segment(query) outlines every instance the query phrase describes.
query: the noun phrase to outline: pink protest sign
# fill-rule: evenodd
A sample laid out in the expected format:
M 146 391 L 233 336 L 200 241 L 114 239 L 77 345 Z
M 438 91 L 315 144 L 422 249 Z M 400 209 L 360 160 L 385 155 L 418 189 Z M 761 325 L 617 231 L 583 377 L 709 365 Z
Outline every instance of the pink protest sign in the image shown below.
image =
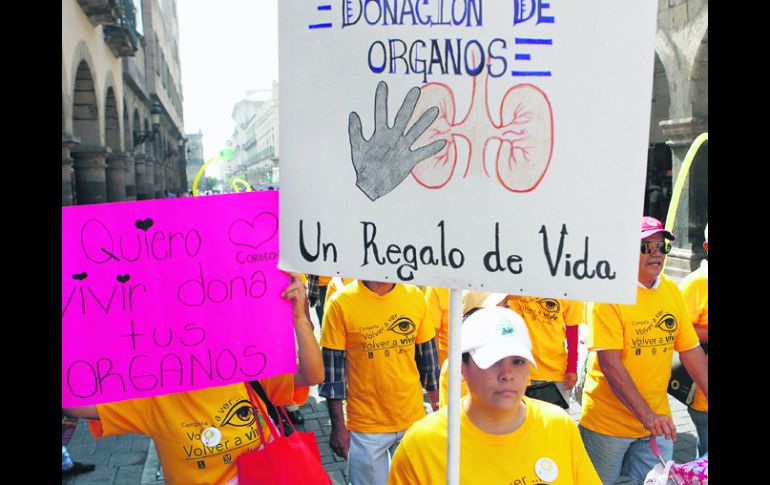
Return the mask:
M 290 278 L 278 269 L 278 193 L 271 191 L 203 197 L 168 199 L 68 207 L 62 208 L 62 406 L 69 407 L 180 392 L 296 372 L 296 353 L 290 304 L 279 296 Z

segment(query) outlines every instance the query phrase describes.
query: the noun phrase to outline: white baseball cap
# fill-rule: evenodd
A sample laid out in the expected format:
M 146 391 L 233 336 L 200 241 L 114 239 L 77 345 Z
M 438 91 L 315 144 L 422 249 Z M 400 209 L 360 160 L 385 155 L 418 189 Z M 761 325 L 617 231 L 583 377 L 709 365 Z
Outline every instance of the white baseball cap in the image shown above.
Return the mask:
M 469 352 L 477 366 L 482 369 L 487 369 L 501 359 L 511 356 L 517 356 L 527 359 L 532 365 L 536 367 L 535 361 L 531 352 L 532 345 L 526 324 L 521 316 L 509 308 L 499 307 L 489 307 L 480 309 L 469 316 L 462 325 L 461 353 Z

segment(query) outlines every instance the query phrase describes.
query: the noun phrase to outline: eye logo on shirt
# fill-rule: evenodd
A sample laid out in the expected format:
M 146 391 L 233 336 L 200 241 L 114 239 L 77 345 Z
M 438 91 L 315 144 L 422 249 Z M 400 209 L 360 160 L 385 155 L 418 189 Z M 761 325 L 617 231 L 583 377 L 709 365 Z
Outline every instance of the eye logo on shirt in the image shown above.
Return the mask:
M 401 317 L 394 322 L 388 329 L 388 330 L 392 331 L 401 335 L 408 335 L 414 332 L 417 326 L 407 317 Z
M 230 410 L 223 420 L 221 426 L 231 425 L 237 427 L 251 427 L 255 422 L 254 416 L 251 403 L 247 399 L 242 399 L 232 406 Z
M 558 301 L 554 299 L 548 298 L 543 298 L 536 301 L 546 312 L 553 313 L 560 313 L 560 305 Z
M 661 317 L 655 322 L 655 326 L 668 333 L 671 334 L 677 331 L 678 327 L 678 323 L 676 317 L 671 314 L 666 314 Z

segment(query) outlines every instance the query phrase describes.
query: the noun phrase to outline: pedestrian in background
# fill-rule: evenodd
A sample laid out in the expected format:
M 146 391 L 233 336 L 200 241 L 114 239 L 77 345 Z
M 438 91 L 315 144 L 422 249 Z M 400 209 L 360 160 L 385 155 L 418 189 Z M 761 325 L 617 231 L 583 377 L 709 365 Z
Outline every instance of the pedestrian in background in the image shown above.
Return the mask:
M 694 328 L 699 338 L 702 347 L 707 351 L 708 341 L 708 259 L 702 259 L 699 268 L 692 272 L 680 282 L 680 287 L 684 300 L 690 312 Z M 698 453 L 701 458 L 708 450 L 708 400 L 696 383 L 693 401 L 688 407 L 688 411 L 694 423 L 698 439 Z M 704 235 L 705 239 L 703 246 L 708 256 L 708 224 L 706 224 Z

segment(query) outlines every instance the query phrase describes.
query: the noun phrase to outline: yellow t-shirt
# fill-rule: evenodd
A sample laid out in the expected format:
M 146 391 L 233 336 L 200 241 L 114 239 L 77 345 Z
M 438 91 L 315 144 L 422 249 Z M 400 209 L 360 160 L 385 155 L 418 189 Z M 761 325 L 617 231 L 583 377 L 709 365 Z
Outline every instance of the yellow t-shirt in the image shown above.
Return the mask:
M 343 278 L 335 277 L 331 278 L 327 286 L 327 291 L 325 296 L 324 307 L 324 311 L 325 313 L 330 299 L 333 294 L 340 290 L 346 285 L 354 280 L 353 278 Z
M 428 317 L 434 328 L 436 335 L 436 341 L 439 361 L 437 365 L 441 366 L 448 357 L 449 293 L 449 289 L 441 288 L 428 287 L 424 294 L 428 303 Z
M 96 405 L 100 419 L 88 422 L 92 435 L 97 438 L 128 433 L 137 433 L 152 437 L 163 469 L 166 484 L 224 484 L 237 476 L 236 460 L 239 455 L 260 448 L 261 442 L 259 433 L 244 382 L 192 391 Z M 284 375 L 260 381 L 274 405 L 285 405 L 295 401 L 301 403 L 305 401 L 309 391 L 308 387 L 294 388 L 292 375 Z M 212 426 L 221 434 L 221 438 L 204 444 L 201 435 Z M 263 426 L 266 439 L 270 434 L 268 428 Z
M 554 405 L 540 401 L 524 398 L 527 408 L 527 416 L 521 427 L 511 433 L 499 435 L 489 434 L 479 429 L 472 423 L 462 408 L 460 420 L 460 476 L 459 483 L 471 485 L 480 484 L 492 485 L 505 484 L 525 485 L 546 483 L 557 484 L 601 485 L 600 480 L 586 452 L 577 427 L 566 412 Z M 446 483 L 447 462 L 447 408 L 443 408 L 414 424 L 406 433 L 393 458 L 388 481 L 389 485 L 436 484 Z
M 708 327 L 708 274 L 703 265 L 700 268 L 692 272 L 680 282 L 680 289 L 693 321 L 693 325 L 697 327 Z M 704 394 L 696 387 L 694 398 L 691 407 L 696 410 L 703 412 L 708 412 L 708 402 Z
M 330 281 L 331 281 L 332 277 L 328 276 L 326 276 L 318 275 L 318 282 L 319 286 L 327 286 Z
M 425 343 L 434 337 L 434 329 L 426 320 L 427 306 L 423 293 L 414 285 L 396 284 L 392 290 L 384 295 L 375 294 L 360 281 L 356 280 L 339 291 L 330 299 L 324 316 L 320 344 L 324 348 L 346 351 L 347 407 L 347 426 L 351 431 L 370 433 L 400 432 L 425 415 L 420 377 L 415 360 L 415 344 Z
M 599 366 L 595 350 L 621 350 L 621 361 L 631 377 L 641 395 L 655 413 L 671 416 L 666 386 L 670 380 L 673 350 L 680 352 L 689 350 L 699 345 L 699 340 L 693 328 L 691 318 L 676 284 L 665 275 L 661 275 L 658 289 L 638 288 L 636 305 L 593 303 L 587 304 L 589 357 L 583 396 L 583 405 L 580 424 L 593 431 L 617 437 L 636 438 L 648 436 L 648 432 L 633 414 L 615 395 Z
M 566 334 L 566 326 L 575 326 L 584 322 L 584 306 L 582 302 L 558 299 L 511 295 L 508 298 L 508 307 L 522 316 L 527 325 L 532 343 L 532 351 L 537 367 L 531 369 L 530 376 L 531 380 L 564 381 L 567 367 L 567 351 L 565 346 Z

